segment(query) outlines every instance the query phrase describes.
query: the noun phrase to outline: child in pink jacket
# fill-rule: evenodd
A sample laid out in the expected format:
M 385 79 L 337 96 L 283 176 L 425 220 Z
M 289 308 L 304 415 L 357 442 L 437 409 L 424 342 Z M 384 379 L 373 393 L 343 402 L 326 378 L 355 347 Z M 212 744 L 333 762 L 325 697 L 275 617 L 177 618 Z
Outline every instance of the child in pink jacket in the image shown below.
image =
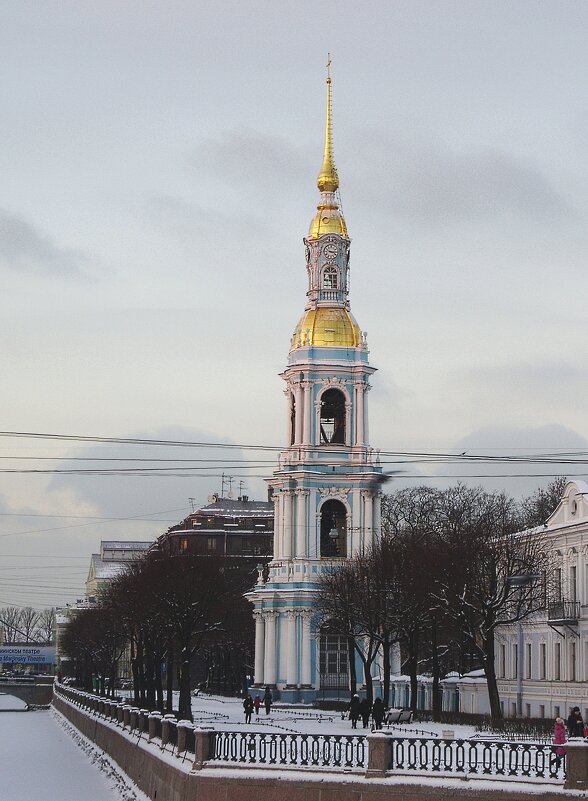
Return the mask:
M 563 719 L 559 717 L 555 719 L 553 740 L 554 746 L 552 750 L 555 755 L 555 762 L 554 769 L 556 773 L 559 771 L 561 764 L 562 758 L 565 754 L 565 750 L 562 746 L 566 743 L 566 734 L 565 725 Z

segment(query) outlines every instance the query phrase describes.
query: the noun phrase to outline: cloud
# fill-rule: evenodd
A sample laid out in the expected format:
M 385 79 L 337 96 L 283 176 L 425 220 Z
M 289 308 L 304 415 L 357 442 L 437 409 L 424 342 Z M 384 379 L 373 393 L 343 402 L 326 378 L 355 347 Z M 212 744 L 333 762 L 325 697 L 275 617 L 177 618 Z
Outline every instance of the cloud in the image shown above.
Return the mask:
M 32 225 L 23 218 L 0 208 L 0 267 L 11 271 L 67 277 L 83 277 L 86 257 L 81 251 L 58 247 L 50 237 Z
M 402 134 L 390 139 L 363 133 L 362 142 L 368 140 L 369 147 L 363 146 L 362 153 L 367 154 L 368 164 L 363 157 L 362 174 L 356 176 L 358 186 L 374 206 L 374 201 L 417 225 L 441 226 L 465 222 L 483 222 L 498 217 L 510 217 L 538 223 L 559 222 L 574 218 L 575 211 L 540 169 L 508 153 L 493 149 L 465 152 L 457 152 L 437 141 L 426 141 L 422 135 L 408 141 Z

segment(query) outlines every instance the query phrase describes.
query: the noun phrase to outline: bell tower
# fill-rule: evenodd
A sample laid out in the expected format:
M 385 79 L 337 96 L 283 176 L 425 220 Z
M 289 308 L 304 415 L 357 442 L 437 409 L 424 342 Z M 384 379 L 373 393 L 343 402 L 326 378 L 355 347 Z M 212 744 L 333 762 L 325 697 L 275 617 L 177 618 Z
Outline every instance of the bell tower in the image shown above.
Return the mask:
M 327 68 L 326 119 L 324 153 L 317 184 L 321 197 L 304 242 L 308 283 L 305 308 L 292 334 L 286 369 L 281 375 L 285 383 L 286 447 L 279 455 L 277 468 L 268 483 L 272 489 L 275 508 L 273 557 L 266 582 L 261 574 L 254 590 L 247 596 L 254 606 L 256 629 L 254 685 L 272 687 L 283 700 L 312 701 L 316 696 L 348 689 L 348 662 L 346 638 L 317 630 L 313 616 L 313 601 L 319 574 L 370 546 L 380 532 L 380 485 L 382 470 L 369 443 L 368 412 L 369 378 L 376 370 L 368 364 L 367 334 L 361 331 L 350 310 L 349 295 L 350 240 L 341 208 L 338 176 L 332 155 L 330 59 Z

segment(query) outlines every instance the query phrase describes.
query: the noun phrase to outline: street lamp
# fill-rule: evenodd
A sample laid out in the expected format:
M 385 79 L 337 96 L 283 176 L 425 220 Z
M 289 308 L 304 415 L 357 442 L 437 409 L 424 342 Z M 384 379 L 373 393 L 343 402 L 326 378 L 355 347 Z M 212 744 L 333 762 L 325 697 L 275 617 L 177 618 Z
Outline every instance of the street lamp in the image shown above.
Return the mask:
M 522 717 L 523 691 L 523 669 L 524 655 L 523 630 L 521 618 L 517 622 L 518 626 L 517 635 L 517 672 L 516 711 L 517 717 Z M 538 574 L 518 574 L 507 577 L 507 588 L 517 588 L 521 590 L 537 581 L 542 577 Z

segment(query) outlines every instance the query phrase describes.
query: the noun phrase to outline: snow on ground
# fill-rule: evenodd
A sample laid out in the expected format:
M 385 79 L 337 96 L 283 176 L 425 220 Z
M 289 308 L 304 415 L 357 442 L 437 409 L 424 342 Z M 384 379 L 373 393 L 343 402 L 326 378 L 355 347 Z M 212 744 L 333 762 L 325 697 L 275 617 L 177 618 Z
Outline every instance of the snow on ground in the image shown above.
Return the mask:
M 52 710 L 17 713 L 5 711 L 0 714 L 0 801 L 148 801 L 147 797 L 136 788 L 125 775 L 107 759 L 101 751 L 87 741 L 60 715 Z
M 347 713 L 342 719 L 342 713 L 333 711 L 320 711 L 304 705 L 283 706 L 278 703 L 271 708 L 270 715 L 266 716 L 264 706 L 261 707 L 259 717 L 253 713 L 251 724 L 245 724 L 245 718 L 241 699 L 202 694 L 192 699 L 192 710 L 195 724 L 202 727 L 220 730 L 238 730 L 258 732 L 332 734 L 368 734 L 370 729 L 364 730 L 360 720 L 356 730 L 352 728 Z M 466 725 L 452 726 L 430 722 L 401 724 L 383 728 L 397 736 L 422 736 L 441 737 L 443 731 L 452 731 L 455 738 L 466 739 L 475 734 L 475 727 Z

